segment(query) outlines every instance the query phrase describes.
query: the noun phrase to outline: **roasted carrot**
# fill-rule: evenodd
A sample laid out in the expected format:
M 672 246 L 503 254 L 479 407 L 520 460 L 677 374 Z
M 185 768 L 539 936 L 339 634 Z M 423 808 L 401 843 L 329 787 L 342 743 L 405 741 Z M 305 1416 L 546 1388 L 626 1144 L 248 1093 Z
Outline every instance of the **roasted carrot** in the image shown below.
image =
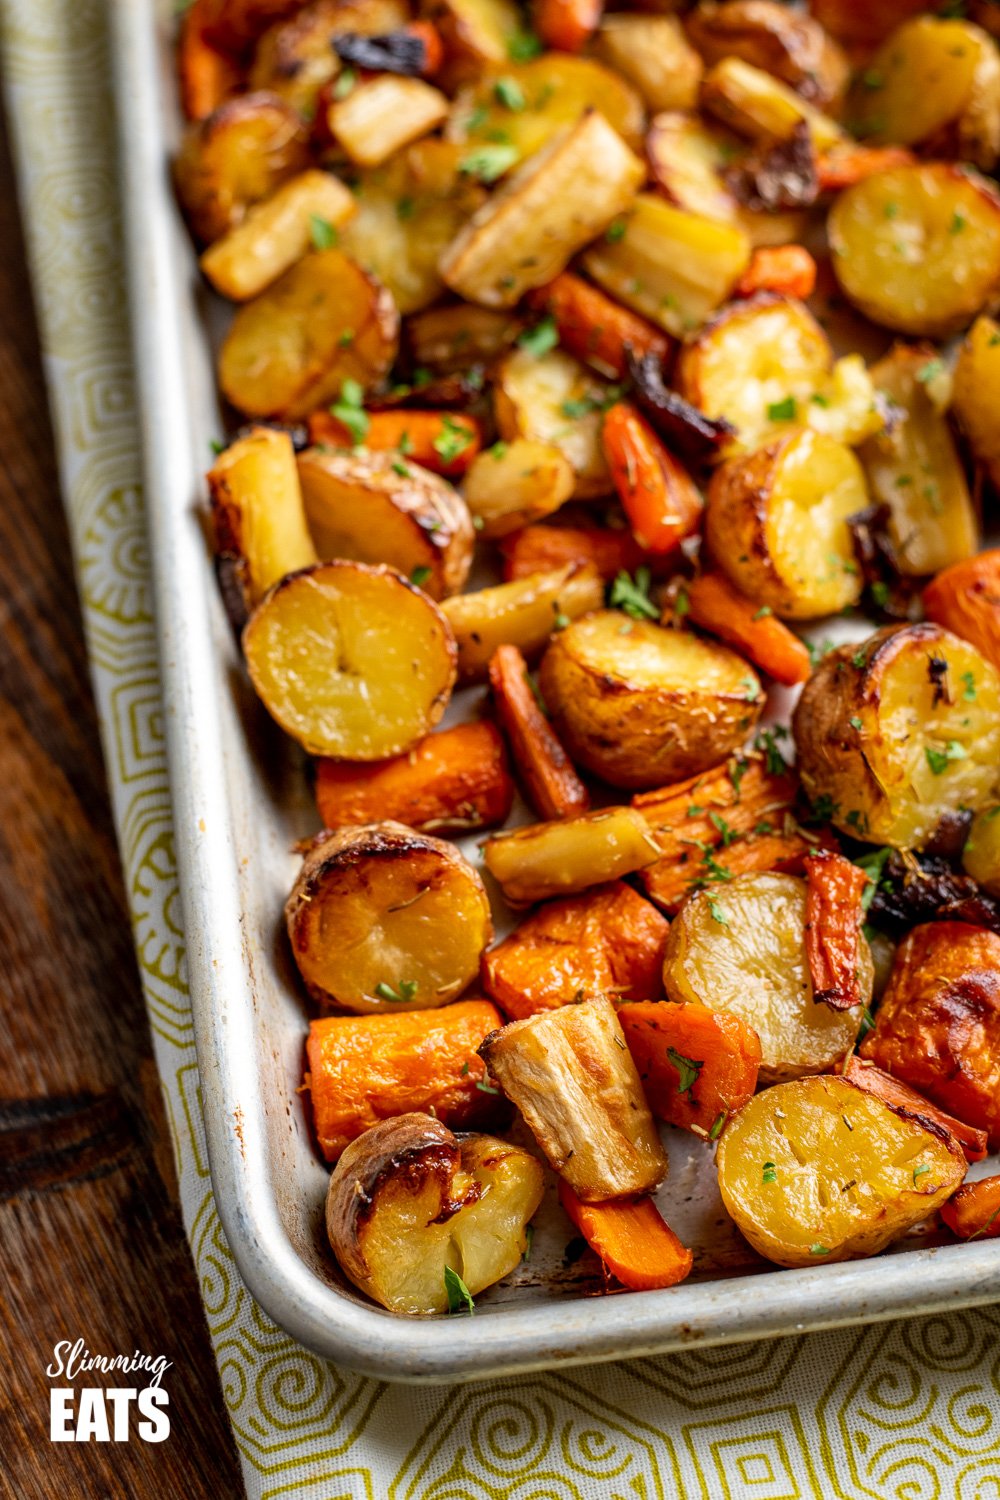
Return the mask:
M 849 1082 L 880 1099 L 894 1109 L 923 1118 L 952 1135 L 956 1139 L 968 1161 L 973 1162 L 983 1159 L 987 1152 L 987 1133 L 969 1125 L 942 1110 L 908 1085 L 873 1064 L 866 1062 L 856 1054 L 851 1053 L 842 1074 Z
M 589 808 L 589 795 L 567 754 L 538 703 L 532 689 L 524 656 L 516 646 L 507 644 L 497 648 L 489 664 L 489 680 L 498 717 L 510 744 L 517 767 L 532 805 L 541 818 L 548 820 L 580 813 Z
M 316 800 L 326 829 L 394 819 L 420 831 L 463 831 L 493 827 L 503 822 L 510 812 L 515 791 L 504 742 L 496 726 L 490 720 L 465 724 L 427 736 L 409 751 L 375 764 L 319 759 L 316 772 Z
M 940 1209 L 940 1217 L 954 1234 L 964 1239 L 1000 1237 L 1000 1175 L 994 1175 L 962 1186 Z
M 1000 671 L 1000 549 L 993 549 L 956 563 L 939 573 L 923 591 L 923 606 L 927 617 L 975 646 L 996 668 Z
M 205 34 L 212 44 L 225 51 L 236 53 L 244 52 L 268 27 L 301 8 L 302 0 L 204 0 L 204 18 Z
M 602 431 L 603 448 L 616 489 L 636 540 L 647 551 L 659 555 L 671 554 L 683 539 L 697 529 L 702 515 L 702 500 L 697 488 L 684 466 L 671 454 L 636 408 L 627 402 L 617 402 L 606 414 Z
M 403 464 L 408 459 L 425 468 L 450 478 L 463 475 L 481 448 L 481 429 L 476 419 L 465 414 L 405 409 L 370 412 L 363 445 L 374 451 L 399 451 Z M 316 411 L 308 417 L 309 438 L 313 443 L 349 447 L 355 442 L 348 428 L 328 411 Z
M 736 589 L 721 573 L 705 573 L 686 586 L 690 617 L 693 622 L 736 647 L 756 665 L 777 681 L 787 685 L 793 685 L 807 680 L 811 673 L 810 655 L 805 643 L 767 609 L 762 609 Z
M 444 48 L 440 34 L 437 29 L 430 21 L 418 20 L 409 23 L 400 29 L 403 33 L 418 38 L 424 45 L 424 59 L 420 71 L 423 76 L 431 77 L 440 71 L 444 58 Z
M 633 573 L 647 556 L 628 530 L 597 527 L 566 527 L 534 524 L 500 538 L 499 548 L 504 558 L 504 580 L 511 581 L 564 566 L 569 563 L 593 563 L 603 578 L 611 581 L 622 571 Z
M 500 1095 L 481 1087 L 486 1070 L 476 1050 L 486 1036 L 503 1024 L 497 1010 L 488 1001 L 470 1000 L 428 1011 L 413 1011 L 392 1015 L 333 1016 L 311 1022 L 308 1040 L 305 1083 L 311 1097 L 313 1120 L 318 1142 L 326 1160 L 335 1161 L 350 1142 L 383 1119 L 415 1110 L 430 1113 L 454 1130 L 491 1128 L 504 1123 L 510 1111 Z
M 815 288 L 817 271 L 816 261 L 802 245 L 790 244 L 781 246 L 764 246 L 754 250 L 749 265 L 737 284 L 734 295 L 739 298 L 747 298 L 759 292 L 774 292 L 804 300 L 810 296 Z
M 636 1201 L 616 1200 L 591 1204 L 582 1202 L 563 1179 L 559 1186 L 560 1203 L 577 1230 L 600 1258 L 606 1270 L 630 1290 L 648 1290 L 670 1287 L 684 1280 L 690 1272 L 693 1262 L 692 1252 L 684 1246 L 663 1219 L 650 1197 Z
M 718 1138 L 729 1116 L 742 1106 L 755 1092 L 762 1048 L 757 1033 L 737 1015 L 696 1003 L 645 1002 L 620 1005 L 618 1017 L 641 1079 L 650 1108 L 657 1117 L 712 1141 Z
M 878 172 L 899 166 L 912 164 L 916 160 L 910 151 L 898 146 L 872 147 L 851 143 L 836 147 L 818 157 L 816 165 L 818 182 L 821 191 L 838 191 L 853 185 Z
M 595 31 L 600 23 L 605 0 L 536 0 L 533 12 L 536 33 L 549 48 L 569 52 L 579 52 Z
M 240 72 L 232 57 L 216 49 L 206 40 L 204 32 L 205 18 L 203 0 L 196 0 L 181 18 L 177 47 L 177 61 L 182 108 L 187 120 L 198 121 L 207 118 L 239 83 Z
M 805 935 L 806 954 L 815 1002 L 826 1004 L 835 1010 L 845 1010 L 862 1003 L 859 972 L 860 930 L 863 919 L 861 899 L 870 879 L 864 871 L 838 853 L 830 850 L 816 850 L 807 855 L 804 862 L 807 887 Z
M 549 313 L 557 328 L 560 342 L 567 351 L 604 374 L 621 379 L 627 375 L 627 349 L 637 357 L 652 353 L 662 362 L 667 360 L 675 346 L 669 336 L 580 277 L 565 271 L 547 285 L 530 294 L 528 300 L 530 307 Z
M 545 903 L 501 942 L 483 956 L 481 975 L 483 989 L 510 1018 L 518 1019 L 578 1000 L 608 995 L 615 999 L 656 1000 L 662 993 L 663 950 L 669 925 L 655 907 L 622 881 L 614 881 L 573 897 Z

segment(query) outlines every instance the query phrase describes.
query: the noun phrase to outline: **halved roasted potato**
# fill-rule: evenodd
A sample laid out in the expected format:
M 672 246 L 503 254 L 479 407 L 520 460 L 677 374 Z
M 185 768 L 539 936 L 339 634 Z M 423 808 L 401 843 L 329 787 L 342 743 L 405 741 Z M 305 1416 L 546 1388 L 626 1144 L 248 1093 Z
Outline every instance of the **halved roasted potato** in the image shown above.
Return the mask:
M 459 591 L 467 579 L 473 556 L 474 532 L 469 512 L 460 495 L 446 480 L 417 465 L 388 453 L 360 451 L 331 451 L 316 446 L 301 454 L 297 462 L 305 513 L 318 556 L 325 559 L 346 558 L 368 563 L 386 563 L 414 581 L 432 598 L 439 599 Z
M 269 714 L 310 753 L 356 760 L 378 760 L 411 747 L 441 719 L 455 681 L 457 652 L 452 632 L 438 605 L 394 570 L 356 562 L 321 562 L 281 579 L 257 606 L 243 633 L 243 648 L 250 677 Z
M 889 397 L 896 409 L 893 422 L 884 432 L 869 439 L 859 451 L 872 500 L 888 508 L 887 530 L 900 573 L 909 576 L 928 575 L 974 554 L 978 543 L 978 525 L 965 475 L 949 425 L 928 394 L 928 377 L 943 367 L 932 346 L 897 345 L 869 372 L 877 388 Z
M 628 79 L 651 110 L 688 110 L 696 107 L 703 70 L 702 60 L 690 44 L 677 16 L 627 13 L 613 13 L 604 16 L 595 39 L 597 52 L 618 75 Z
M 813 145 L 817 151 L 827 150 L 844 139 L 844 132 L 834 119 L 811 104 L 779 79 L 734 55 L 727 55 L 713 66 L 704 77 L 701 92 L 702 106 L 727 126 L 752 140 L 785 140 L 790 138 L 802 121 L 808 126 Z
M 814 1001 L 805 946 L 806 881 L 790 874 L 750 872 L 693 893 L 683 905 L 669 928 L 664 960 L 664 983 L 668 998 L 735 1012 L 759 1034 L 762 1051 L 760 1081 L 773 1083 L 831 1068 L 853 1047 L 861 1023 L 862 1005 L 839 1011 Z M 859 935 L 860 981 L 863 1004 L 871 1000 L 873 964 L 867 941 Z
M 1000 423 L 996 420 L 1000 406 L 1000 323 L 984 314 L 976 320 L 960 346 L 954 370 L 951 407 L 968 439 L 974 458 L 984 466 L 995 487 L 1000 487 Z
M 660 851 L 643 817 L 633 808 L 606 808 L 574 817 L 523 827 L 491 837 L 484 846 L 484 862 L 511 905 L 522 906 L 559 896 L 566 896 L 625 876 L 655 861 Z
M 574 760 L 615 786 L 640 789 L 660 785 L 713 767 L 741 744 L 763 708 L 763 691 L 754 669 L 734 651 L 686 631 L 666 629 L 648 620 L 632 620 L 616 610 L 600 610 L 566 627 L 552 638 L 540 669 L 540 687 L 557 732 Z
M 946 1136 L 839 1077 L 813 1077 L 783 1084 L 751 1099 L 723 1132 L 717 1154 L 719 1185 L 724 1205 L 749 1243 L 761 1254 L 780 1265 L 800 1268 L 874 1255 L 933 1213 L 956 1189 L 965 1177 L 966 1161 Z
M 591 110 L 524 161 L 460 231 L 440 259 L 440 272 L 446 284 L 468 300 L 498 307 L 512 306 L 527 290 L 546 284 L 562 271 L 575 253 L 606 228 L 630 203 L 646 172 L 643 165 L 599 112 Z
M 803 12 L 791 11 L 776 0 L 726 0 L 722 3 L 704 0 L 686 18 L 687 34 L 706 63 L 713 66 L 729 57 L 739 58 L 788 84 L 800 97 L 821 109 L 838 109 L 849 81 L 850 71 L 847 55 L 814 18 Z
M 346 380 L 352 379 L 367 389 L 388 370 L 396 354 L 399 320 L 388 291 L 337 248 L 308 254 L 266 291 L 238 310 L 219 354 L 219 381 L 225 395 L 238 409 L 252 416 L 299 417 L 336 398 Z
M 266 197 L 284 180 L 302 171 L 308 164 L 307 132 L 300 118 L 290 106 L 276 96 L 261 91 L 226 100 L 207 118 L 191 125 L 182 139 L 174 167 L 177 190 L 184 214 L 196 239 L 209 244 L 241 222 L 250 206 Z
M 421 79 L 384 73 L 355 85 L 343 98 L 332 104 L 326 113 L 327 125 L 336 142 L 359 167 L 371 168 L 380 165 L 396 152 L 436 129 L 447 117 L 449 105 L 446 95 Z
M 574 357 L 557 347 L 540 356 L 519 347 L 507 355 L 496 369 L 493 390 L 494 408 L 498 431 L 509 444 L 520 438 L 556 447 L 570 463 L 574 477 L 572 493 L 579 498 L 590 498 L 609 493 L 613 487 L 601 440 L 602 411 L 607 399 L 607 384 Z
M 463 495 L 477 529 L 484 538 L 499 537 L 553 513 L 574 493 L 575 477 L 572 465 L 561 449 L 552 444 L 525 438 L 515 438 L 512 442 L 499 444 L 478 455 L 467 470 L 463 485 Z
M 444 611 L 457 642 L 459 673 L 464 682 L 484 679 L 492 656 L 498 645 L 514 644 L 527 656 L 535 656 L 547 642 L 560 619 L 571 620 L 603 605 L 604 582 L 593 563 L 572 563 L 547 572 L 537 573 L 511 582 L 452 597 L 444 602 Z
M 868 177 L 839 194 L 829 214 L 828 229 L 834 272 L 847 297 L 874 322 L 910 335 L 945 337 L 968 325 L 1000 283 L 1000 198 L 994 185 L 965 167 L 935 162 L 891 168 Z
M 449 86 L 470 79 L 474 79 L 488 69 L 508 62 L 510 47 L 522 30 L 521 13 L 513 0 L 421 0 L 420 13 L 435 24 L 445 45 L 447 56 L 447 81 Z
M 361 1290 L 392 1312 L 416 1314 L 459 1310 L 462 1286 L 473 1297 L 515 1269 L 527 1249 L 526 1226 L 541 1202 L 544 1184 L 542 1165 L 527 1151 L 487 1135 L 468 1135 L 459 1142 L 450 1130 L 429 1115 L 412 1113 L 381 1122 L 347 1147 L 331 1177 L 326 1204 L 326 1229 L 331 1248 L 346 1276 Z
M 494 935 L 489 903 L 480 877 L 453 844 L 390 821 L 323 832 L 312 842 L 285 907 L 286 926 L 295 962 L 312 998 L 323 1007 L 339 1006 L 354 1013 L 436 1008 L 459 996 L 478 972 L 481 956 Z
M 410 18 L 409 6 L 402 0 L 315 0 L 269 28 L 258 40 L 248 74 L 250 89 L 267 89 L 287 100 L 306 119 L 312 117 L 321 88 L 341 72 L 340 59 L 331 44 L 332 36 L 349 32 L 365 35 L 385 34 L 403 26 Z
M 734 458 L 715 471 L 709 486 L 704 535 L 712 557 L 738 590 L 785 619 L 810 619 L 833 613 L 857 602 L 863 588 L 860 569 L 855 559 L 848 519 L 866 508 L 868 496 L 862 465 L 847 446 L 802 427 L 744 457 Z
M 813 802 L 821 797 L 831 822 L 846 833 L 873 843 L 922 848 L 943 818 L 961 809 L 976 811 L 992 803 L 1000 759 L 1000 677 L 973 646 L 931 623 L 880 629 L 860 647 L 846 645 L 826 655 L 804 689 L 792 722 L 803 785 Z
M 409 318 L 406 325 L 406 343 L 416 366 L 431 369 L 442 374 L 465 373 L 471 366 L 490 364 L 509 350 L 524 327 L 523 319 L 514 312 L 481 307 L 462 302 L 431 307 Z

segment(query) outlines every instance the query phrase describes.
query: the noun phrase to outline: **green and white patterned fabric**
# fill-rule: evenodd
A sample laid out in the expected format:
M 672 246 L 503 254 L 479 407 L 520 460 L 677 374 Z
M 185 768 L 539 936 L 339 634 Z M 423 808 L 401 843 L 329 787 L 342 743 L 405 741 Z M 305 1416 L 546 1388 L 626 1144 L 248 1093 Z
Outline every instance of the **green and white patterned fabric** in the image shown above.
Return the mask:
M 116 191 L 105 8 L 98 0 L 1 0 L 6 91 L 62 471 L 111 788 L 150 1022 L 173 1135 L 185 1220 L 249 1496 L 349 1500 L 788 1500 L 801 1496 L 885 1500 L 1000 1500 L 1000 1309 L 962 1312 L 864 1329 L 731 1347 L 455 1389 L 387 1387 L 337 1369 L 304 1351 L 270 1322 L 244 1288 L 223 1237 L 208 1174 L 180 924 L 145 542 Z

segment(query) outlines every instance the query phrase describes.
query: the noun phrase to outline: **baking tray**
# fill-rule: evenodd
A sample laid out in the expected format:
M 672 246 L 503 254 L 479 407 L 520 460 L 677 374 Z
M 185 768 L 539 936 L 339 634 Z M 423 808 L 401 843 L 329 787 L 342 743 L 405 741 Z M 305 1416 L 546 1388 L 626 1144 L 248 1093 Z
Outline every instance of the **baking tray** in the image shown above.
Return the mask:
M 307 1018 L 280 932 L 282 904 L 299 865 L 291 844 L 317 827 L 302 759 L 270 722 L 249 688 L 218 595 L 204 528 L 204 471 L 222 427 L 212 373 L 213 310 L 173 199 L 167 163 L 178 131 L 171 51 L 174 6 L 149 0 L 115 0 L 112 15 L 128 275 L 176 842 L 191 993 L 212 1181 L 228 1243 L 251 1294 L 277 1323 L 307 1347 L 368 1376 L 408 1382 L 456 1381 L 801 1332 L 1000 1299 L 1000 1241 L 953 1245 L 920 1231 L 873 1261 L 780 1272 L 755 1256 L 734 1230 L 721 1207 L 708 1150 L 691 1135 L 666 1131 L 672 1170 L 658 1198 L 669 1221 L 696 1253 L 692 1277 L 670 1291 L 603 1296 L 596 1260 L 573 1243 L 551 1195 L 541 1210 L 529 1262 L 477 1301 L 476 1317 L 405 1319 L 373 1306 L 342 1281 L 325 1245 L 323 1207 L 328 1171 L 314 1153 L 299 1096 Z M 974 1177 L 998 1169 L 995 1160 L 972 1169 Z

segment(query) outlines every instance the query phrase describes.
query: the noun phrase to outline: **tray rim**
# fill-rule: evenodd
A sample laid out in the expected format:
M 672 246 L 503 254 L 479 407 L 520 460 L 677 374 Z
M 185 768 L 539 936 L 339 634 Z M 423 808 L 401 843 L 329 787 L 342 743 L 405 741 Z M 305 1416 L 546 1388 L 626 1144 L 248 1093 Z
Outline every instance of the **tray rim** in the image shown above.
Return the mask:
M 474 1323 L 445 1318 L 410 1320 L 356 1302 L 320 1280 L 298 1256 L 283 1226 L 263 1165 L 268 1153 L 264 1103 L 252 1043 L 255 1010 L 249 941 L 241 923 L 234 830 L 220 720 L 207 711 L 216 664 L 198 645 L 210 640 L 208 589 L 215 587 L 202 533 L 189 504 L 191 476 L 201 472 L 190 443 L 186 400 L 184 324 L 194 321 L 193 299 L 185 293 L 172 247 L 177 228 L 160 113 L 162 77 L 154 0 L 115 0 L 110 11 L 126 264 L 157 634 L 166 716 L 167 755 L 189 979 L 212 1187 L 227 1241 L 244 1282 L 265 1313 L 305 1347 L 365 1376 L 405 1383 L 451 1383 L 843 1327 L 1000 1301 L 1000 1241 L 926 1248 L 832 1266 L 771 1271 L 619 1297 L 582 1297 L 484 1309 Z M 252 1100 L 236 1089 L 236 1079 L 257 1081 Z M 200 587 L 183 589 L 180 579 L 199 578 Z

